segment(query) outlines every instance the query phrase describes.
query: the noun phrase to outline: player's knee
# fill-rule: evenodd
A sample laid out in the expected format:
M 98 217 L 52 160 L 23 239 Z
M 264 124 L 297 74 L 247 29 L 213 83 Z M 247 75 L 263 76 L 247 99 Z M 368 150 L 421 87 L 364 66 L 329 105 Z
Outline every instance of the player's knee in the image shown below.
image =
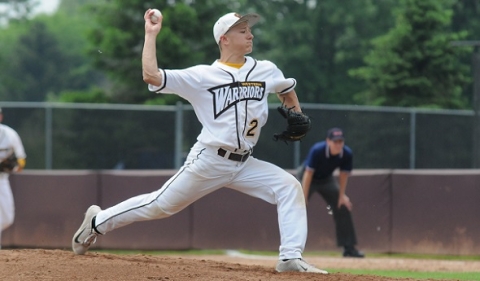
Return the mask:
M 153 211 L 153 216 L 156 218 L 165 218 L 173 215 L 179 212 L 184 209 L 183 207 L 176 205 L 170 204 L 167 202 L 161 202 L 157 201 L 156 203 L 156 207 Z
M 304 202 L 303 194 L 303 190 L 301 184 L 293 175 L 287 174 L 286 174 L 282 180 L 283 184 L 284 182 L 284 186 L 282 189 L 281 193 L 282 193 L 288 198 L 296 198 L 301 201 Z
M 295 191 L 298 192 L 299 192 L 303 193 L 303 189 L 301 184 L 299 180 L 293 176 L 289 179 L 289 185 L 293 186 Z
M 301 186 L 301 185 L 298 179 L 293 175 L 289 173 L 284 173 L 281 178 L 280 181 L 286 185 L 284 186 L 295 186 L 296 188 Z

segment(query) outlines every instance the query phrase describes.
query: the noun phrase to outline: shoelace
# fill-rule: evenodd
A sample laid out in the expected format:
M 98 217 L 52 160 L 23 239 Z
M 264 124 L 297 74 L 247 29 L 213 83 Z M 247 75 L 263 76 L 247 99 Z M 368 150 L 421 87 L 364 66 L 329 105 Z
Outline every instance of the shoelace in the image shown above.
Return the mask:
M 88 236 L 87 237 L 82 244 L 83 245 L 89 247 L 87 246 L 91 246 L 90 245 L 95 243 L 97 238 L 97 234 L 93 233 L 92 233 Z

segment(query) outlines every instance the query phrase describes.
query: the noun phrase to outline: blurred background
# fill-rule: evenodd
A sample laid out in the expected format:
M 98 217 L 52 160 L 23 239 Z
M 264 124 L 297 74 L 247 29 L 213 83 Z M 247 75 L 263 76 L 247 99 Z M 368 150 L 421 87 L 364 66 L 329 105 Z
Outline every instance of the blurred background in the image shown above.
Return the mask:
M 368 252 L 394 252 L 460 254 L 478 254 L 480 250 L 478 216 L 479 211 L 480 156 L 480 2 L 475 0 L 274 0 L 270 1 L 230 0 L 0 0 L 0 105 L 4 114 L 3 122 L 16 130 L 22 138 L 28 156 L 26 170 L 10 177 L 17 211 L 15 223 L 2 236 L 2 247 L 69 247 L 81 213 L 91 204 L 109 206 L 139 193 L 158 189 L 180 166 L 201 128 L 190 105 L 175 95 L 159 95 L 149 92 L 142 79 L 141 58 L 144 36 L 144 12 L 149 8 L 159 8 L 164 16 L 162 31 L 158 37 L 158 65 L 163 68 L 183 68 L 197 64 L 210 64 L 219 56 L 211 27 L 221 15 L 233 11 L 240 13 L 256 12 L 263 18 L 253 29 L 255 47 L 252 56 L 260 60 L 272 60 L 288 76 L 298 81 L 296 90 L 304 110 L 312 119 L 313 128 L 304 140 L 290 145 L 272 140 L 273 134 L 283 130 L 286 124 L 275 110 L 280 101 L 271 94 L 270 118 L 253 153 L 255 157 L 270 161 L 291 172 L 303 161 L 311 145 L 325 138 L 329 127 L 343 127 L 347 143 L 354 151 L 354 172 L 349 182 L 348 193 L 355 203 L 355 216 L 361 248 Z M 137 226 L 127 226 L 97 244 L 99 248 L 158 249 L 245 248 L 274 250 L 278 248 L 278 226 L 275 219 L 275 207 L 257 199 L 223 189 L 194 203 L 172 219 L 142 223 L 148 231 L 138 231 Z M 336 250 L 333 222 L 324 203 L 317 197 L 309 206 L 309 250 Z
M 164 16 L 163 29 L 158 38 L 159 66 L 163 68 L 182 68 L 197 64 L 210 64 L 218 57 L 218 51 L 212 33 L 212 25 L 219 16 L 231 11 L 242 13 L 257 12 L 263 19 L 254 29 L 255 41 L 254 58 L 274 61 L 287 77 L 294 77 L 298 80 L 297 93 L 306 113 L 312 117 L 314 127 L 305 140 L 297 144 L 274 143 L 271 136 L 284 128 L 275 109 L 279 101 L 275 95 L 271 96 L 270 120 L 265 127 L 253 155 L 288 169 L 294 168 L 303 160 L 312 144 L 324 139 L 327 128 L 338 126 L 345 130 L 347 143 L 356 154 L 354 166 L 359 169 L 397 169 L 480 168 L 480 80 L 478 42 L 480 31 L 480 2 L 469 0 L 363 0 L 287 1 L 213 0 L 209 1 L 79 0 L 0 0 L 0 106 L 4 108 L 4 123 L 16 129 L 22 138 L 28 155 L 27 169 L 171 169 L 179 167 L 201 128 L 189 104 L 175 95 L 157 95 L 148 91 L 141 74 L 141 54 L 144 36 L 144 11 L 149 8 L 159 8 Z

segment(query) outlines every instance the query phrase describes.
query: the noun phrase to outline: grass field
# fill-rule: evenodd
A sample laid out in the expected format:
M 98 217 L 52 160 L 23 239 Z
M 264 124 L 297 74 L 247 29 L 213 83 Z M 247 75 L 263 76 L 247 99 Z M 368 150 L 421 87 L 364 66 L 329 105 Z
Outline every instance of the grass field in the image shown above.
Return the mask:
M 332 273 L 347 273 L 357 275 L 372 275 L 396 278 L 408 278 L 418 280 L 476 280 L 480 281 L 480 267 L 474 271 L 469 271 L 459 267 L 458 270 L 453 269 L 442 269 L 440 264 L 440 269 L 433 269 L 429 267 L 424 270 L 420 269 L 410 270 L 383 269 L 369 268 L 351 268 L 330 266 L 323 268 Z M 402 254 L 367 254 L 366 260 L 373 259 L 383 261 L 400 260 L 404 263 L 418 263 L 419 260 L 424 261 L 429 264 L 439 264 L 443 261 L 474 262 L 480 264 L 480 256 L 460 256 L 438 255 Z M 203 257 L 228 255 L 228 251 L 218 250 L 193 250 L 188 251 L 103 251 L 116 254 L 141 254 L 192 257 Z M 311 259 L 334 258 L 340 261 L 338 252 L 308 252 L 303 255 L 307 260 Z M 270 259 L 274 259 L 278 253 L 274 252 L 238 251 L 245 257 L 255 257 L 259 260 L 263 257 Z
M 419 280 L 463 280 L 467 281 L 480 280 L 480 272 L 415 272 L 411 271 L 379 270 L 353 270 L 343 269 L 339 270 L 326 268 L 331 273 L 339 272 L 344 273 L 348 273 L 358 275 L 373 275 L 389 277 L 396 278 L 409 278 Z

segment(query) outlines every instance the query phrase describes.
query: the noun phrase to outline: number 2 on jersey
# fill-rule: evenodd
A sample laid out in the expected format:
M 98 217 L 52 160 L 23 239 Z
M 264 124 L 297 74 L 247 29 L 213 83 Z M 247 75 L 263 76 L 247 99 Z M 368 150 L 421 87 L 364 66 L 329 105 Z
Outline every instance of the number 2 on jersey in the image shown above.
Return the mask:
M 256 130 L 255 130 L 258 126 L 258 121 L 257 119 L 253 119 L 249 124 L 249 128 L 246 135 L 248 137 L 254 137 L 256 133 Z

